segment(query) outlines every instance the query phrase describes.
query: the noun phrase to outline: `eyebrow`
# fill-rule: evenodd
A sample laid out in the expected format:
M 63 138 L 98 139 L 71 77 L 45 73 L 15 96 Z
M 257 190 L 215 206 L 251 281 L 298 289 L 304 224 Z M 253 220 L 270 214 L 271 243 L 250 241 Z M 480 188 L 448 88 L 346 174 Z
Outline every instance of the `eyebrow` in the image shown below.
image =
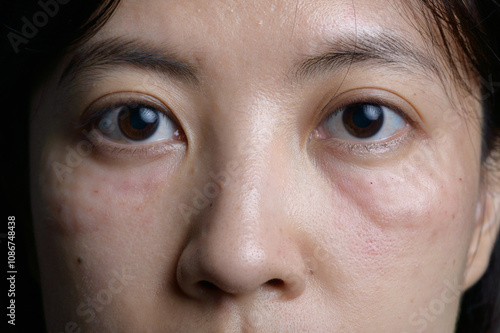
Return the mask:
M 375 34 L 360 33 L 353 36 L 338 36 L 333 40 L 325 43 L 327 51 L 318 55 L 306 56 L 293 67 L 295 77 L 299 79 L 305 79 L 314 76 L 337 71 L 358 64 L 370 64 L 393 68 L 398 71 L 406 71 L 413 75 L 419 74 L 428 78 L 437 77 L 442 78 L 445 74 L 444 70 L 438 63 L 435 57 L 423 52 L 407 39 L 396 34 L 384 32 Z
M 182 61 L 173 52 L 172 54 L 136 39 L 126 39 L 120 37 L 108 39 L 100 40 L 77 50 L 63 71 L 59 80 L 59 84 L 70 78 L 76 77 L 80 74 L 86 73 L 90 73 L 94 70 L 104 70 L 110 68 L 114 68 L 121 66 L 132 66 L 142 70 L 154 71 L 164 75 L 176 78 L 191 84 L 198 85 L 199 81 L 197 73 L 199 71 L 192 65 Z
M 291 68 L 295 78 L 303 80 L 320 75 L 339 71 L 357 64 L 370 64 L 392 68 L 399 72 L 406 71 L 414 76 L 419 74 L 431 80 L 436 77 L 442 79 L 445 70 L 439 65 L 435 58 L 420 50 L 406 38 L 393 33 L 384 32 L 375 34 L 361 33 L 353 36 L 343 35 L 337 36 L 332 40 L 326 42 L 326 52 L 316 55 L 306 55 Z M 150 44 L 136 39 L 128 39 L 121 37 L 115 37 L 98 41 L 77 50 L 62 73 L 59 84 L 70 78 L 76 77 L 84 73 L 90 74 L 94 70 L 103 70 L 120 66 L 131 66 L 144 70 L 154 71 L 194 85 L 199 85 L 198 68 L 182 60 L 174 53 L 169 53 Z

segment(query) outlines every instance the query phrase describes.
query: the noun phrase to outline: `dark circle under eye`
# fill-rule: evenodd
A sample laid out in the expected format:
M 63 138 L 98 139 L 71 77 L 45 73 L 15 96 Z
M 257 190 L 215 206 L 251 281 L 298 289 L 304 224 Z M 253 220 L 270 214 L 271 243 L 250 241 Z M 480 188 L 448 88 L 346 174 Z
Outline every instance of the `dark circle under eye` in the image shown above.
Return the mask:
M 158 128 L 159 124 L 159 117 L 158 112 L 144 105 L 132 104 L 134 105 L 123 106 L 118 115 L 118 122 L 121 132 L 128 138 L 132 140 L 144 140 L 152 136 Z
M 358 103 L 346 107 L 343 112 L 342 118 L 344 126 L 349 133 L 354 136 L 360 138 L 368 138 L 373 136 L 378 133 L 383 126 L 384 120 L 384 115 L 382 107 L 378 105 L 365 103 Z

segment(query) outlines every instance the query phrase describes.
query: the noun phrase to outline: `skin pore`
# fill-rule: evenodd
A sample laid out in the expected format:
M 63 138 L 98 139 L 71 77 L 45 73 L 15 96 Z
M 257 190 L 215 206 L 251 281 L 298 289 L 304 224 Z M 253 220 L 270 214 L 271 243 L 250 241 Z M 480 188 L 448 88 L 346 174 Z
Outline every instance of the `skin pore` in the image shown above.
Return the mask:
M 485 270 L 494 239 L 479 236 L 484 229 L 497 230 L 493 199 L 480 180 L 487 176 L 481 165 L 481 109 L 479 100 L 462 92 L 433 48 L 402 13 L 400 1 L 231 1 L 123 0 L 114 15 L 95 36 L 64 58 L 33 99 L 31 138 L 33 216 L 49 331 L 147 332 L 453 332 L 462 291 L 477 281 Z M 384 118 L 380 132 L 360 138 L 352 135 L 345 124 L 364 105 L 364 121 Z M 149 136 L 144 121 L 160 126 Z

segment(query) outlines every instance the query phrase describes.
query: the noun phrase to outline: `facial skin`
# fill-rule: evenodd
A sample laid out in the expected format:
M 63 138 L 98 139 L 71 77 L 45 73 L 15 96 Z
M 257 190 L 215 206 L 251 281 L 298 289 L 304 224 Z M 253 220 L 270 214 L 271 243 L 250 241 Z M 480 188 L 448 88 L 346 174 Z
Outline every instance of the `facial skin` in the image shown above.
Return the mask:
M 85 45 L 66 57 L 34 97 L 31 137 L 33 213 L 49 332 L 317 332 L 453 332 L 461 293 L 483 275 L 492 241 L 479 235 L 494 214 L 482 178 L 486 177 L 481 165 L 480 102 L 459 90 L 429 44 L 410 23 L 399 2 L 365 0 L 347 1 L 142 1 L 124 0 L 110 21 Z M 175 122 L 161 116 L 162 131 L 155 133 L 154 142 L 127 142 L 118 128 L 130 124 L 130 118 L 111 113 L 133 102 L 149 106 L 142 109 L 144 119 L 166 112 Z M 360 140 L 344 130 L 342 111 L 356 103 L 368 115 L 384 111 L 384 127 L 375 135 Z M 153 50 L 177 64 L 104 60 L 94 45 L 115 46 L 130 41 L 141 44 L 133 50 Z M 359 45 L 401 45 L 411 46 L 415 52 L 374 51 L 366 58 L 348 53 L 348 41 L 357 34 Z M 442 81 L 430 68 L 433 62 L 442 73 Z M 383 42 L 374 38 L 384 33 Z

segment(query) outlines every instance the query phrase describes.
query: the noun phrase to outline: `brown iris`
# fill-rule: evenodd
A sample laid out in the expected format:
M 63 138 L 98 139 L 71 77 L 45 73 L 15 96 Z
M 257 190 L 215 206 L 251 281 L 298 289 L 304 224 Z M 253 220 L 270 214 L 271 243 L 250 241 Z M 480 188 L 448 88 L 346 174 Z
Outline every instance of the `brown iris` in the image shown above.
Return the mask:
M 357 104 L 349 105 L 344 109 L 342 117 L 345 128 L 350 134 L 358 138 L 368 138 L 377 134 L 383 126 L 384 118 L 384 114 L 381 106 L 373 104 L 363 103 L 359 103 Z
M 155 133 L 159 125 L 159 117 L 158 112 L 144 105 L 134 104 L 131 105 L 123 106 L 119 113 L 118 118 L 119 127 L 122 133 L 129 139 L 138 141 L 147 139 Z

